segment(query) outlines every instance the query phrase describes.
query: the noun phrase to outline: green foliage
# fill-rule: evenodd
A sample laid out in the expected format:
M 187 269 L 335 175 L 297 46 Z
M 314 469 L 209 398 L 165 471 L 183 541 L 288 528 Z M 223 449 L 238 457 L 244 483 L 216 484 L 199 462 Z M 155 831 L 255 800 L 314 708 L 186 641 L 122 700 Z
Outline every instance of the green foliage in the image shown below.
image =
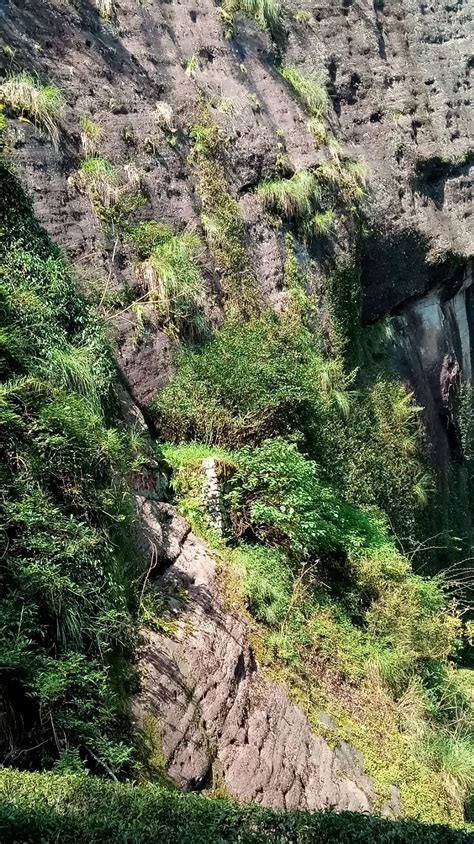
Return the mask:
M 288 178 L 266 181 L 261 183 L 256 190 L 266 208 L 285 217 L 306 217 L 310 215 L 315 204 L 319 201 L 321 196 L 320 187 L 314 173 L 310 170 L 303 170 Z
M 65 102 L 63 95 L 57 88 L 51 85 L 42 86 L 30 73 L 22 72 L 10 76 L 0 84 L 0 101 L 14 113 L 22 118 L 29 118 L 50 137 L 55 147 L 59 145 L 59 121 Z
M 330 209 L 324 211 L 318 212 L 312 217 L 309 225 L 315 235 L 329 235 L 333 230 L 335 223 L 335 212 Z
M 297 561 L 323 554 L 329 554 L 347 549 L 366 540 L 366 534 L 374 530 L 369 518 L 364 518 L 364 514 L 341 501 L 330 487 L 321 480 L 316 464 L 298 451 L 297 447 L 280 438 L 265 441 L 257 448 L 242 448 L 235 455 L 237 469 L 232 479 L 233 490 L 229 495 L 230 512 L 235 532 L 241 535 L 251 530 L 255 537 L 271 546 L 280 546 Z
M 177 236 L 167 227 L 151 219 L 129 228 L 126 237 L 142 259 L 138 267 L 138 275 L 145 287 L 149 290 L 159 322 L 167 332 L 181 334 L 186 332 L 188 336 L 196 338 L 206 329 L 202 313 L 206 288 L 197 262 L 201 249 L 201 241 L 194 232 L 185 232 Z
M 314 454 L 329 472 L 332 479 L 350 500 L 365 506 L 378 506 L 386 512 L 397 535 L 410 548 L 419 533 L 432 483 L 419 417 L 419 410 L 412 397 L 397 380 L 376 374 L 374 382 L 366 384 L 353 398 L 350 417 L 337 428 L 326 429 L 324 445 L 314 442 Z
M 474 795 L 474 730 L 469 734 L 454 734 L 447 732 L 434 732 L 424 738 L 422 751 L 430 763 L 443 774 L 447 788 L 451 795 L 463 803 L 466 795 Z
M 296 66 L 290 65 L 280 67 L 280 73 L 293 89 L 306 112 L 313 118 L 319 118 L 324 115 L 327 109 L 329 100 L 326 87 L 323 81 L 317 77 L 306 77 Z
M 0 432 L 2 500 L 0 531 L 3 546 L 0 642 L 2 685 L 0 742 L 2 758 L 26 766 L 51 764 L 66 752 L 75 754 L 91 768 L 104 766 L 117 771 L 127 766 L 132 747 L 122 741 L 129 734 L 120 703 L 129 677 L 123 666 L 134 637 L 130 563 L 126 563 L 126 538 L 131 512 L 125 479 L 132 462 L 125 436 L 111 426 L 114 372 L 105 336 L 89 304 L 81 298 L 60 255 L 34 219 L 29 204 L 13 175 L 2 165 L 0 175 L 4 202 L 0 214 Z
M 311 21 L 312 16 L 309 10 L 305 9 L 298 9 L 293 15 L 296 22 L 303 24 L 308 25 Z
M 259 306 L 255 279 L 251 270 L 245 245 L 245 234 L 238 204 L 229 194 L 220 152 L 221 143 L 217 126 L 210 120 L 208 112 L 204 109 L 200 122 L 194 125 L 190 134 L 192 145 L 191 160 L 197 169 L 199 193 L 202 205 L 201 219 L 208 244 L 220 273 L 221 284 L 227 308 L 247 316 L 257 311 Z
M 232 448 L 247 442 L 256 443 L 273 434 L 306 431 L 346 412 L 347 406 L 345 393 L 347 382 L 336 363 L 324 359 L 310 330 L 297 320 L 281 319 L 271 313 L 265 313 L 262 317 L 243 324 L 236 320 L 229 320 L 212 338 L 208 344 L 198 351 L 182 351 L 177 357 L 177 375 L 154 402 L 151 408 L 159 414 L 161 429 L 165 438 L 173 441 L 198 440 Z
M 194 78 L 196 71 L 199 70 L 199 61 L 197 56 L 194 54 L 186 60 L 185 65 L 185 72 L 190 78 Z
M 80 841 L 86 844 L 95 844 L 112 840 L 118 844 L 132 841 L 136 844 L 164 840 L 172 844 L 220 844 L 224 841 L 246 844 L 288 844 L 295 841 L 304 844 L 327 841 L 333 844 L 354 844 L 365 841 L 375 844 L 467 844 L 472 839 L 468 832 L 441 825 L 431 826 L 410 821 L 392 821 L 350 812 L 314 812 L 272 810 L 253 805 L 243 805 L 222 798 L 211 800 L 199 795 L 169 791 L 158 785 L 140 787 L 103 781 L 96 778 L 75 775 L 27 774 L 5 769 L 0 775 L 0 829 L 4 843 L 39 841 L 49 844 L 60 840 L 64 844 Z

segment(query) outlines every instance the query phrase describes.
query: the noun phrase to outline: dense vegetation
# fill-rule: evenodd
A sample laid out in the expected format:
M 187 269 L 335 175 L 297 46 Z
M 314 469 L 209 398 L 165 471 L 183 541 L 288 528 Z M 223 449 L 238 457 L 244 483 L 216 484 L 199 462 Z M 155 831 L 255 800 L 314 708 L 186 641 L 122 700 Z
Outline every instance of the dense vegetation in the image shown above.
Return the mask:
M 429 536 L 433 534 L 434 486 L 417 406 L 386 364 L 383 334 L 360 330 L 356 250 L 352 265 L 334 267 L 326 288 L 328 310 L 323 331 L 309 275 L 296 258 L 294 237 L 308 241 L 322 235 L 305 224 L 325 198 L 313 173 L 305 171 L 290 178 L 264 182 L 257 190 L 265 206 L 278 215 L 273 224 L 291 223 L 294 235 L 286 234 L 285 305 L 278 316 L 259 303 L 258 315 L 240 307 L 238 285 L 227 289 L 227 321 L 198 349 L 184 349 L 178 354 L 176 376 L 149 407 L 169 444 L 164 450 L 172 465 L 178 503 L 197 531 L 204 534 L 235 581 L 231 594 L 240 594 L 242 610 L 248 613 L 259 658 L 271 675 L 284 680 L 320 731 L 318 712 L 323 709 L 335 716 L 337 727 L 328 731 L 330 741 L 349 740 L 361 749 L 381 802 L 392 782 L 400 788 L 405 813 L 425 819 L 461 821 L 474 789 L 474 722 L 470 674 L 454 667 L 469 636 L 449 578 L 416 575 L 412 561 L 430 565 Z M 202 494 L 201 458 L 213 454 L 232 468 L 223 501 L 227 522 L 225 535 L 219 538 L 209 529 Z M 346 202 L 344 194 L 333 201 Z
M 295 842 L 302 844 L 350 844 L 358 842 L 378 842 L 382 844 L 468 844 L 470 834 L 444 826 L 427 826 L 408 821 L 393 822 L 351 813 L 315 813 L 274 811 L 255 806 L 243 806 L 231 801 L 219 799 L 210 800 L 197 795 L 187 795 L 150 785 L 141 788 L 71 775 L 59 777 L 53 774 L 22 774 L 6 770 L 0 773 L 0 834 L 3 844 L 62 841 L 66 844 L 79 841 L 84 844 L 113 841 L 117 844 L 146 844 L 165 841 L 174 844 L 229 844 L 234 841 L 243 844 L 288 844 Z
M 470 636 L 448 578 L 420 576 L 412 564 L 419 554 L 429 564 L 433 484 L 417 408 L 409 395 L 360 329 L 357 251 L 343 267 L 330 262 L 323 307 L 315 295 L 310 262 L 299 258 L 332 237 L 349 211 L 359 221 L 364 193 L 365 169 L 345 157 L 322 120 L 329 102 L 323 82 L 285 64 L 278 69 L 304 108 L 315 143 L 327 145 L 327 160 L 317 167 L 294 172 L 283 154 L 272 176 L 255 186 L 255 195 L 286 246 L 282 309 L 277 315 L 264 305 L 247 253 L 245 225 L 227 185 L 220 132 L 205 104 L 189 134 L 189 161 L 197 180 L 203 235 L 219 270 L 224 322 L 212 331 L 203 316 L 207 287 L 200 264 L 204 238 L 192 231 L 176 232 L 154 220 L 132 221 L 145 200 L 141 174 L 132 164 L 118 165 L 100 157 L 101 127 L 82 117 L 82 162 L 71 183 L 89 198 L 107 237 L 127 244 L 135 261 L 140 301 L 152 305 L 160 328 L 183 342 L 172 381 L 148 406 L 172 468 L 176 503 L 215 550 L 248 622 L 258 660 L 268 674 L 285 682 L 316 728 L 334 743 L 347 739 L 363 751 L 366 768 L 376 784 L 376 810 L 384 803 L 391 783 L 399 786 L 404 813 L 423 820 L 461 823 L 471 813 L 474 790 L 474 722 L 471 675 L 458 667 Z M 141 441 L 119 421 L 114 392 L 114 369 L 104 330 L 91 303 L 80 295 L 68 268 L 35 219 L 14 175 L 1 163 L 3 205 L 0 211 L 0 444 L 2 455 L 0 686 L 0 747 L 5 764 L 25 769 L 54 769 L 54 773 L 32 774 L 4 769 L 0 774 L 2 840 L 189 841 L 464 841 L 463 832 L 349 815 L 281 813 L 185 795 L 156 786 L 137 787 L 98 780 L 89 773 L 121 779 L 145 776 L 127 717 L 142 571 L 131 541 L 133 513 L 126 480 L 146 459 Z M 8 115 L 28 116 L 58 145 L 62 95 L 26 74 L 16 74 L 0 85 L 0 101 Z M 224 536 L 210 531 L 202 491 L 201 458 L 213 454 L 226 465 Z M 230 31 L 237 11 L 251 15 L 275 36 L 280 12 L 274 0 L 230 0 L 221 9 Z M 171 145 L 177 144 L 173 116 L 162 105 L 161 122 Z M 113 19 L 114 3 L 97 1 L 102 17 Z M 318 713 L 332 714 L 336 726 L 323 728 Z M 185 70 L 192 79 L 196 57 L 190 57 Z
M 132 583 L 139 573 L 126 541 L 131 513 L 126 480 L 134 459 L 126 436 L 114 427 L 113 368 L 106 338 L 90 306 L 79 294 L 65 262 L 32 215 L 30 206 L 13 175 L 1 163 L 2 205 L 0 213 L 0 333 L 1 353 L 0 420 L 2 512 L 1 525 L 2 548 L 0 613 L 1 691 L 0 745 L 3 762 L 19 766 L 82 765 L 119 772 L 131 755 L 121 701 L 127 682 L 126 658 L 134 638 Z

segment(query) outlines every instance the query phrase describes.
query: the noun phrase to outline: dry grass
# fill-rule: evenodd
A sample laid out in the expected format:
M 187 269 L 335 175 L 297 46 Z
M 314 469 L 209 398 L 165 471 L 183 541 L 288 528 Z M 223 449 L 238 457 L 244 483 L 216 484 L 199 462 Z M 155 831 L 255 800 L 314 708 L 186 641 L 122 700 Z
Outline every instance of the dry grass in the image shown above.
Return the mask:
M 116 206 L 124 197 L 137 192 L 140 188 L 140 175 L 137 169 L 132 165 L 126 165 L 120 168 L 101 158 L 91 158 L 85 160 L 75 178 L 75 185 L 78 190 L 89 195 L 91 199 L 97 200 L 104 209 L 109 210 Z
M 115 14 L 115 5 L 114 0 L 96 0 L 96 4 L 100 17 L 105 20 L 108 21 L 112 20 Z
M 176 128 L 174 118 L 173 108 L 168 102 L 161 101 L 156 104 L 155 113 L 155 118 L 161 129 L 171 132 L 175 132 Z
M 58 88 L 51 85 L 43 86 L 31 75 L 26 72 L 21 72 L 10 77 L 0 84 L 0 101 L 14 112 L 21 118 L 30 120 L 47 134 L 51 139 L 56 149 L 59 144 L 59 124 L 61 112 L 65 103 L 64 97 Z

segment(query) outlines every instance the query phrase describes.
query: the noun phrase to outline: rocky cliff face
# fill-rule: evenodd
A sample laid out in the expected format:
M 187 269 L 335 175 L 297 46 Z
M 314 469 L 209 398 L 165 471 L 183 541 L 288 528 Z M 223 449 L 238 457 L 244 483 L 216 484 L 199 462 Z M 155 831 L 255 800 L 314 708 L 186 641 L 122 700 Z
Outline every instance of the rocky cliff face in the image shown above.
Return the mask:
M 205 98 L 222 133 L 227 182 L 244 220 L 246 247 L 263 299 L 277 309 L 281 300 L 285 257 L 283 232 L 273 226 L 253 188 L 272 173 L 279 156 L 285 153 L 294 171 L 321 163 L 329 157 L 325 147 L 316 147 L 304 114 L 277 68 L 279 58 L 325 75 L 332 104 L 328 120 L 346 153 L 368 164 L 370 197 L 361 256 L 362 312 L 367 323 L 389 315 L 394 318 L 393 358 L 422 405 L 443 484 L 452 462 L 464 459 L 458 417 L 461 384 L 471 385 L 474 320 L 470 258 L 474 250 L 474 230 L 471 204 L 473 164 L 470 142 L 470 84 L 473 19 L 468 0 L 431 4 L 421 0 L 316 2 L 308 5 L 304 16 L 293 0 L 286 6 L 282 30 L 276 43 L 252 21 L 238 15 L 232 40 L 224 40 L 220 8 L 210 0 L 159 3 L 155 0 L 120 0 L 113 23 L 103 23 L 92 0 L 47 0 L 3 0 L 0 10 L 4 71 L 14 64 L 33 69 L 62 88 L 67 99 L 59 150 L 55 150 L 31 124 L 12 120 L 11 158 L 31 192 L 38 215 L 88 284 L 101 291 L 142 294 L 127 247 L 105 236 L 88 198 L 77 191 L 72 178 L 80 163 L 80 116 L 89 115 L 103 130 L 100 154 L 119 165 L 131 164 L 141 172 L 146 202 L 140 212 L 178 230 L 202 227 L 196 177 L 188 158 L 190 129 Z M 369 812 L 373 802 L 372 785 L 355 750 L 347 745 L 332 749 L 315 734 L 284 688 L 266 679 L 259 670 L 247 640 L 245 618 L 228 610 L 218 593 L 213 557 L 169 508 L 145 504 L 144 517 L 163 564 L 159 588 L 185 584 L 190 596 L 174 635 L 146 632 L 142 662 L 144 689 L 135 707 L 138 720 L 151 709 L 161 721 L 163 746 L 171 778 L 184 788 L 203 787 L 213 766 L 230 792 L 268 805 L 348 808 Z M 161 330 L 151 309 L 141 316 L 147 328 L 137 341 L 137 312 L 126 305 L 111 317 L 118 365 L 134 401 L 143 407 L 168 379 L 175 342 Z M 221 271 L 207 251 L 200 258 L 209 287 L 208 316 L 216 322 L 222 316 Z M 326 263 L 315 249 L 313 271 L 318 284 L 324 283 Z M 172 107 L 172 134 L 158 118 L 160 104 Z M 339 255 L 350 254 L 350 223 L 336 245 Z M 395 813 L 400 809 L 395 791 L 383 811 Z
M 176 619 L 173 632 L 145 630 L 140 657 L 141 692 L 134 704 L 135 717 L 141 727 L 149 716 L 157 719 L 168 775 L 177 785 L 186 790 L 218 786 L 239 797 L 272 807 L 318 809 L 333 808 L 370 813 L 374 806 L 375 793 L 372 781 L 364 772 L 362 754 L 345 741 L 332 750 L 323 738 L 314 734 L 301 708 L 292 701 L 285 686 L 268 680 L 260 669 L 248 641 L 246 616 L 223 601 L 212 552 L 191 533 L 189 526 L 171 505 L 145 501 L 140 508 L 144 527 L 142 539 L 150 554 L 154 546 L 159 549 L 156 565 L 161 574 L 153 582 L 159 594 L 168 596 L 170 608 Z M 391 797 L 381 808 L 383 816 L 395 816 L 401 808 L 398 790 L 392 786 Z M 331 717 L 320 713 L 322 721 Z

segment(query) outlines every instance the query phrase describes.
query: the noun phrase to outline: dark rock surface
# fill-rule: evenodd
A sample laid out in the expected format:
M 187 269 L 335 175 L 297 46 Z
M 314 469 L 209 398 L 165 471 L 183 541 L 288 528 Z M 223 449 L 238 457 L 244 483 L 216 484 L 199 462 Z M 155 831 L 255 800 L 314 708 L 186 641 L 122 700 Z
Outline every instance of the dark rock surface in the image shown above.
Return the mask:
M 145 500 L 141 509 L 144 528 L 143 543 L 154 561 L 155 586 L 159 591 L 180 596 L 170 600 L 177 621 L 173 634 L 144 630 L 139 664 L 141 691 L 134 704 L 134 714 L 139 725 L 149 713 L 157 718 L 169 777 L 185 790 L 208 787 L 216 780 L 235 796 L 267 806 L 316 809 L 331 808 L 370 812 L 375 794 L 372 782 L 364 772 L 362 755 L 346 742 L 332 750 L 323 738 L 314 734 L 302 709 L 291 700 L 285 687 L 267 679 L 257 665 L 246 635 L 247 623 L 243 615 L 225 606 L 216 581 L 216 565 L 207 546 L 193 535 L 184 519 L 169 505 Z M 390 816 L 401 811 L 397 788 L 393 789 L 382 811 Z
M 212 114 L 224 134 L 229 186 L 241 205 L 248 230 L 249 256 L 267 302 L 279 307 L 284 253 L 281 239 L 250 192 L 260 179 L 269 175 L 279 152 L 285 150 L 294 169 L 311 166 L 326 156 L 324 148 L 316 150 L 295 97 L 278 73 L 271 40 L 254 22 L 239 17 L 233 41 L 224 40 L 220 9 L 210 0 L 196 0 L 195 4 L 119 1 L 115 23 L 101 22 L 93 0 L 60 1 L 5 0 L 0 8 L 0 30 L 5 44 L 15 51 L 15 66 L 32 68 L 61 86 L 67 98 L 61 149 L 58 154 L 26 124 L 18 126 L 24 138 L 11 155 L 33 193 L 36 209 L 47 228 L 81 270 L 102 286 L 109 272 L 112 244 L 106 244 L 90 204 L 67 183 L 80 161 L 80 115 L 89 114 L 104 130 L 101 154 L 117 163 L 132 161 L 142 172 L 148 201 L 142 212 L 180 231 L 186 226 L 199 227 L 199 202 L 188 154 L 187 133 L 197 115 L 199 98 L 203 95 L 212 102 Z M 284 7 L 284 60 L 325 77 L 333 105 L 328 119 L 347 152 L 367 164 L 371 194 L 369 223 L 363 245 L 363 311 L 368 320 L 404 307 L 404 303 L 435 288 L 459 286 L 474 246 L 472 206 L 472 113 L 471 94 L 473 14 L 469 0 L 432 4 L 416 0 L 390 2 L 318 0 L 305 22 L 294 19 L 300 4 L 291 0 Z M 143 402 L 166 380 L 169 369 L 169 344 L 160 334 L 148 336 L 138 353 L 134 339 L 134 315 L 128 312 L 128 332 L 120 325 L 118 361 L 138 401 Z M 178 146 L 170 147 L 155 115 L 158 101 L 171 104 L 178 129 Z M 133 269 L 119 248 L 111 278 L 111 286 L 136 285 Z M 202 258 L 211 291 L 215 286 L 215 270 L 208 254 Z M 199 65 L 193 77 L 185 72 L 185 64 L 194 55 Z M 1 60 L 7 70 L 11 60 L 6 53 Z

